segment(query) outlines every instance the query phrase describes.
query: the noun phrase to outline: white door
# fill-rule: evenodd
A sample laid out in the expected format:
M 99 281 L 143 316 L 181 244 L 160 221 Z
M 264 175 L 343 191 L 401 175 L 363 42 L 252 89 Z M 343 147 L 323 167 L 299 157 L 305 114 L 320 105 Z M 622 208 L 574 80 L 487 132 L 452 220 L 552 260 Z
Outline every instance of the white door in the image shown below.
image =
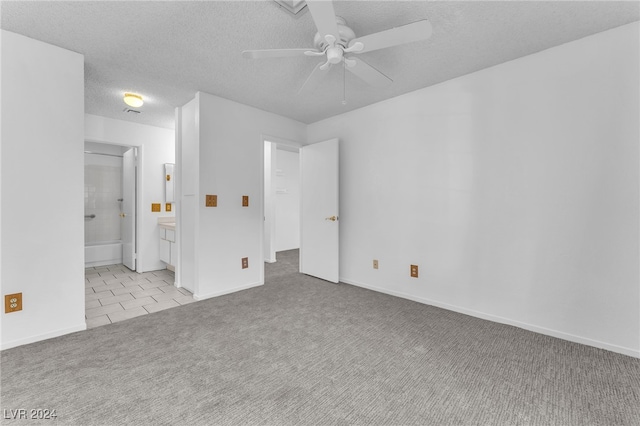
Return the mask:
M 338 138 L 327 141 L 305 146 L 300 150 L 301 184 L 301 229 L 300 272 L 320 278 L 335 283 L 339 282 L 339 171 Z
M 136 222 L 136 148 L 131 148 L 123 154 L 123 177 L 122 181 L 123 187 L 123 196 L 121 218 L 121 228 L 123 248 L 123 264 L 132 271 L 136 271 L 136 231 L 135 233 Z

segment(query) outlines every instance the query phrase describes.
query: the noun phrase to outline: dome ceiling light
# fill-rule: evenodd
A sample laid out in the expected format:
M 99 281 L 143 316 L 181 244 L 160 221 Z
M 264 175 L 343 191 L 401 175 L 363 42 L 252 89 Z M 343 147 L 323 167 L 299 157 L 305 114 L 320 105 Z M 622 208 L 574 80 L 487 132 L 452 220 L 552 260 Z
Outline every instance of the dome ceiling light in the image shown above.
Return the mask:
M 137 108 L 142 106 L 144 102 L 142 96 L 138 94 L 132 93 L 125 93 L 123 99 L 126 104 L 134 108 Z

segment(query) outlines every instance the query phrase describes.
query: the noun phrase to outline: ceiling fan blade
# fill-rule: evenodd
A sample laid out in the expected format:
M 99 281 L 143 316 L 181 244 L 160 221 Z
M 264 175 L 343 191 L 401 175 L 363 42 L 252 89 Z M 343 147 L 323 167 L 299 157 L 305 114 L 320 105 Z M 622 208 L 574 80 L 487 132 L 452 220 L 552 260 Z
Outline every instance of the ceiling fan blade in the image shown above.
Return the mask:
M 314 49 L 304 48 L 298 49 L 276 49 L 254 50 L 246 50 L 242 52 L 242 57 L 249 59 L 275 58 L 286 57 L 293 57 L 306 56 L 304 52 L 314 51 Z
M 350 47 L 359 42 L 365 46 L 361 51 L 354 53 L 363 53 L 386 48 L 402 44 L 428 39 L 431 35 L 433 31 L 431 23 L 427 20 L 422 20 L 413 23 L 372 34 L 354 39 L 349 44 Z
M 317 87 L 326 74 L 332 65 L 329 63 L 329 67 L 324 70 L 320 69 L 325 63 L 318 63 L 303 85 L 296 94 L 299 94 L 305 91 L 311 90 Z
M 332 1 L 320 0 L 315 1 L 309 0 L 307 2 L 307 6 L 311 14 L 318 31 L 324 40 L 326 35 L 332 35 L 336 40 L 340 39 L 334 10 Z
M 383 74 L 364 61 L 358 58 L 350 57 L 349 60 L 356 62 L 354 66 L 347 66 L 346 69 L 369 84 L 376 87 L 388 87 L 393 81 L 388 77 Z

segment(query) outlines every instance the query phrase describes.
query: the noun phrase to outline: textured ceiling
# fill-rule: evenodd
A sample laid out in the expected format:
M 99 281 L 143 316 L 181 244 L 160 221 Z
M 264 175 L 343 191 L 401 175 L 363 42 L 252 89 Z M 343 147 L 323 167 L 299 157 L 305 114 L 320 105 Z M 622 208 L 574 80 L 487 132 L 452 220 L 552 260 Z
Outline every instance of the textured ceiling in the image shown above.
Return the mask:
M 164 127 L 173 128 L 174 108 L 190 101 L 199 90 L 309 123 L 428 86 L 640 19 L 639 3 L 635 2 L 485 1 L 462 2 L 390 1 L 334 1 L 335 12 L 360 36 L 423 19 L 430 19 L 434 33 L 429 40 L 363 54 L 359 56 L 395 81 L 389 88 L 379 89 L 368 86 L 350 73 L 346 74 L 346 105 L 342 105 L 343 87 L 342 69 L 335 67 L 316 91 L 296 95 L 299 89 L 320 59 L 308 57 L 252 60 L 242 58 L 241 51 L 248 49 L 311 47 L 316 29 L 307 8 L 295 17 L 272 1 L 149 2 L 119 1 L 98 2 L 92 1 L 57 2 L 3 1 L 1 5 L 1 28 L 84 54 L 85 58 L 85 108 L 88 113 Z M 123 91 L 139 92 L 147 98 L 141 114 L 124 113 Z

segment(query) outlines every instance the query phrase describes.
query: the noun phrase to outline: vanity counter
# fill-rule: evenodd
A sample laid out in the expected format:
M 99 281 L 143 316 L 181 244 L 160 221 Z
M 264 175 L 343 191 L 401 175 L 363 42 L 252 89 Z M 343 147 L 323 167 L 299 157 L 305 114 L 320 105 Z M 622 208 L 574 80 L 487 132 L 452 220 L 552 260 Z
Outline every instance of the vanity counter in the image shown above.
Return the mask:
M 175 231 L 175 222 L 161 222 L 158 224 L 160 228 L 163 228 L 169 230 Z

